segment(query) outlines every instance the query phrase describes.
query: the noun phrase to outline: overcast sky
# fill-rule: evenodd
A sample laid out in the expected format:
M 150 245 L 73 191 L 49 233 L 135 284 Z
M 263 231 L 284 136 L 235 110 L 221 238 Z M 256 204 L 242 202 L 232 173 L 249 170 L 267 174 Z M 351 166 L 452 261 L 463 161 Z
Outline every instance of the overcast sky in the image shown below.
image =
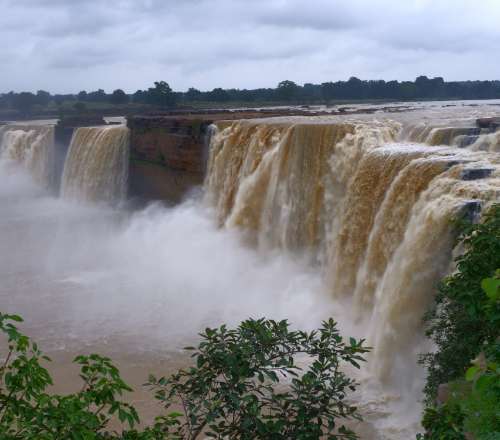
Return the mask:
M 102 88 L 109 92 L 119 87 L 129 92 L 149 87 L 155 80 L 166 80 L 176 91 L 194 87 L 201 89 L 274 87 L 280 80 L 289 79 L 299 83 L 344 80 L 354 75 L 362 79 L 413 80 L 417 75 L 442 76 L 447 80 L 482 79 L 500 79 L 500 0 L 0 0 L 0 92 L 43 89 L 61 93 Z

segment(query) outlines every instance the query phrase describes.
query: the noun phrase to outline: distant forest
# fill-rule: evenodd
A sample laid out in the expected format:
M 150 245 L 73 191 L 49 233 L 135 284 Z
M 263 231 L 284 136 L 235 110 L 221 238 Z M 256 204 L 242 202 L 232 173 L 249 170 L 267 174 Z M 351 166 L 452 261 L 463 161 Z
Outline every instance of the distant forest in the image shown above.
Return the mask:
M 500 98 L 500 81 L 465 81 L 445 82 L 442 77 L 431 78 L 420 76 L 414 81 L 361 80 L 353 76 L 347 81 L 327 82 L 320 84 L 307 83 L 302 86 L 288 80 L 280 82 L 276 88 L 242 89 L 228 89 L 216 88 L 210 91 L 202 91 L 192 88 L 185 92 L 174 92 L 165 81 L 155 82 L 153 87 L 130 94 L 118 88 L 109 94 L 101 89 L 94 91 L 81 91 L 76 94 L 54 94 L 41 90 L 36 93 L 26 92 L 16 93 L 12 92 L 0 94 L 0 111 L 14 111 L 24 114 L 43 111 L 48 108 L 59 108 L 70 103 L 72 111 L 79 112 L 94 110 L 105 104 L 116 106 L 129 106 L 138 105 L 165 108 L 206 106 L 210 104 L 235 105 L 241 104 L 252 105 L 272 103 L 307 104 L 326 104 L 344 101 L 371 100 L 432 100 L 461 99 L 491 99 Z

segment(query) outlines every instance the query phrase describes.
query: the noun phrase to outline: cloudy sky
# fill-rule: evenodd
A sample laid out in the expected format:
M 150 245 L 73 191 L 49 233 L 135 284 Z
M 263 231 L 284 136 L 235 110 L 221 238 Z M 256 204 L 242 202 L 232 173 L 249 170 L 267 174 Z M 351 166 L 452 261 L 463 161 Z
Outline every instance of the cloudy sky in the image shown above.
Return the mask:
M 207 90 L 217 87 L 238 88 L 274 87 L 280 80 L 289 79 L 301 84 L 305 82 L 319 83 L 356 76 L 363 79 L 414 79 L 417 75 L 442 76 L 448 80 L 479 79 L 500 79 L 500 0 L 0 0 L 0 92 L 43 89 L 60 93 L 103 88 L 108 92 L 120 87 L 129 92 L 149 87 L 155 80 L 166 80 L 176 91 L 192 87 Z

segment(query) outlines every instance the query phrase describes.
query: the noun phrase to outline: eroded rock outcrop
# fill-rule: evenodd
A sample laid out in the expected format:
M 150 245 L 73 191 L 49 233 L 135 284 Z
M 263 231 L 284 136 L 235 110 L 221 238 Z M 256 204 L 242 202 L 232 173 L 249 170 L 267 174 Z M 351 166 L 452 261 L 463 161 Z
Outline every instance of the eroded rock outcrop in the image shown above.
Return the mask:
M 179 202 L 190 189 L 202 183 L 204 174 L 204 155 L 205 137 L 212 122 L 212 118 L 193 116 L 168 117 L 154 116 L 128 118 L 128 126 L 131 132 L 130 144 L 129 195 L 135 197 L 148 200 L 155 199 L 165 200 L 174 203 Z

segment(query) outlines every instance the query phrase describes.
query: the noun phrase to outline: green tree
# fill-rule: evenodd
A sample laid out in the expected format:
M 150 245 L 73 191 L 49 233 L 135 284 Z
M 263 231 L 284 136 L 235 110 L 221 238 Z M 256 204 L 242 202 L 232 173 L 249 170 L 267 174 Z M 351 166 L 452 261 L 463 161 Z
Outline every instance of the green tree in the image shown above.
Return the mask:
M 227 102 L 230 98 L 228 92 L 221 88 L 214 88 L 212 91 L 207 94 L 207 97 L 209 101 L 218 102 Z
M 87 94 L 87 101 L 92 102 L 106 102 L 108 98 L 104 90 L 103 89 L 99 89 L 96 91 L 94 91 Z
M 36 103 L 41 106 L 46 107 L 49 103 L 51 99 L 51 96 L 49 92 L 42 90 L 38 90 L 36 96 Z
M 185 94 L 185 98 L 189 101 L 197 101 L 201 99 L 202 93 L 198 89 L 190 87 L 188 90 Z
M 356 408 L 345 401 L 348 391 L 355 391 L 356 383 L 341 371 L 342 364 L 350 364 L 358 368 L 368 350 L 363 343 L 352 338 L 345 344 L 333 320 L 326 321 L 320 329 L 312 332 L 292 331 L 287 321 L 257 320 L 250 319 L 240 324 L 237 329 L 230 330 L 223 326 L 217 329 L 207 329 L 201 335 L 202 341 L 195 350 L 191 347 L 196 366 L 180 371 L 169 378 L 150 377 L 149 384 L 156 392 L 157 399 L 164 402 L 166 408 L 181 406 L 183 411 L 181 422 L 172 433 L 176 437 L 192 440 L 199 438 L 202 434 L 211 438 L 252 439 L 301 439 L 308 440 L 331 439 L 356 439 L 356 435 L 342 424 L 342 420 L 359 417 Z M 305 371 L 297 363 L 297 356 L 304 356 L 307 367 Z
M 84 91 L 80 91 L 77 95 L 77 98 L 78 100 L 83 102 L 87 100 L 88 95 L 86 91 L 82 90 Z
M 15 109 L 26 115 L 30 113 L 32 108 L 37 102 L 37 97 L 33 93 L 27 92 L 23 92 L 18 94 L 14 94 L 13 97 L 12 104 Z
M 73 107 L 78 114 L 80 114 L 85 113 L 85 112 L 87 109 L 86 103 L 78 101 L 73 106 Z
M 154 82 L 154 87 L 148 89 L 147 93 L 146 98 L 147 103 L 158 106 L 163 107 L 171 107 L 175 106 L 176 98 L 175 100 L 175 95 L 169 85 L 169 84 L 164 81 Z
M 110 97 L 110 101 L 111 103 L 116 105 L 120 105 L 128 103 L 129 99 L 128 95 L 121 89 L 117 89 L 115 90 L 114 90 Z
M 289 101 L 293 99 L 297 98 L 300 88 L 294 81 L 286 80 L 279 83 L 276 91 L 278 99 L 281 99 Z

